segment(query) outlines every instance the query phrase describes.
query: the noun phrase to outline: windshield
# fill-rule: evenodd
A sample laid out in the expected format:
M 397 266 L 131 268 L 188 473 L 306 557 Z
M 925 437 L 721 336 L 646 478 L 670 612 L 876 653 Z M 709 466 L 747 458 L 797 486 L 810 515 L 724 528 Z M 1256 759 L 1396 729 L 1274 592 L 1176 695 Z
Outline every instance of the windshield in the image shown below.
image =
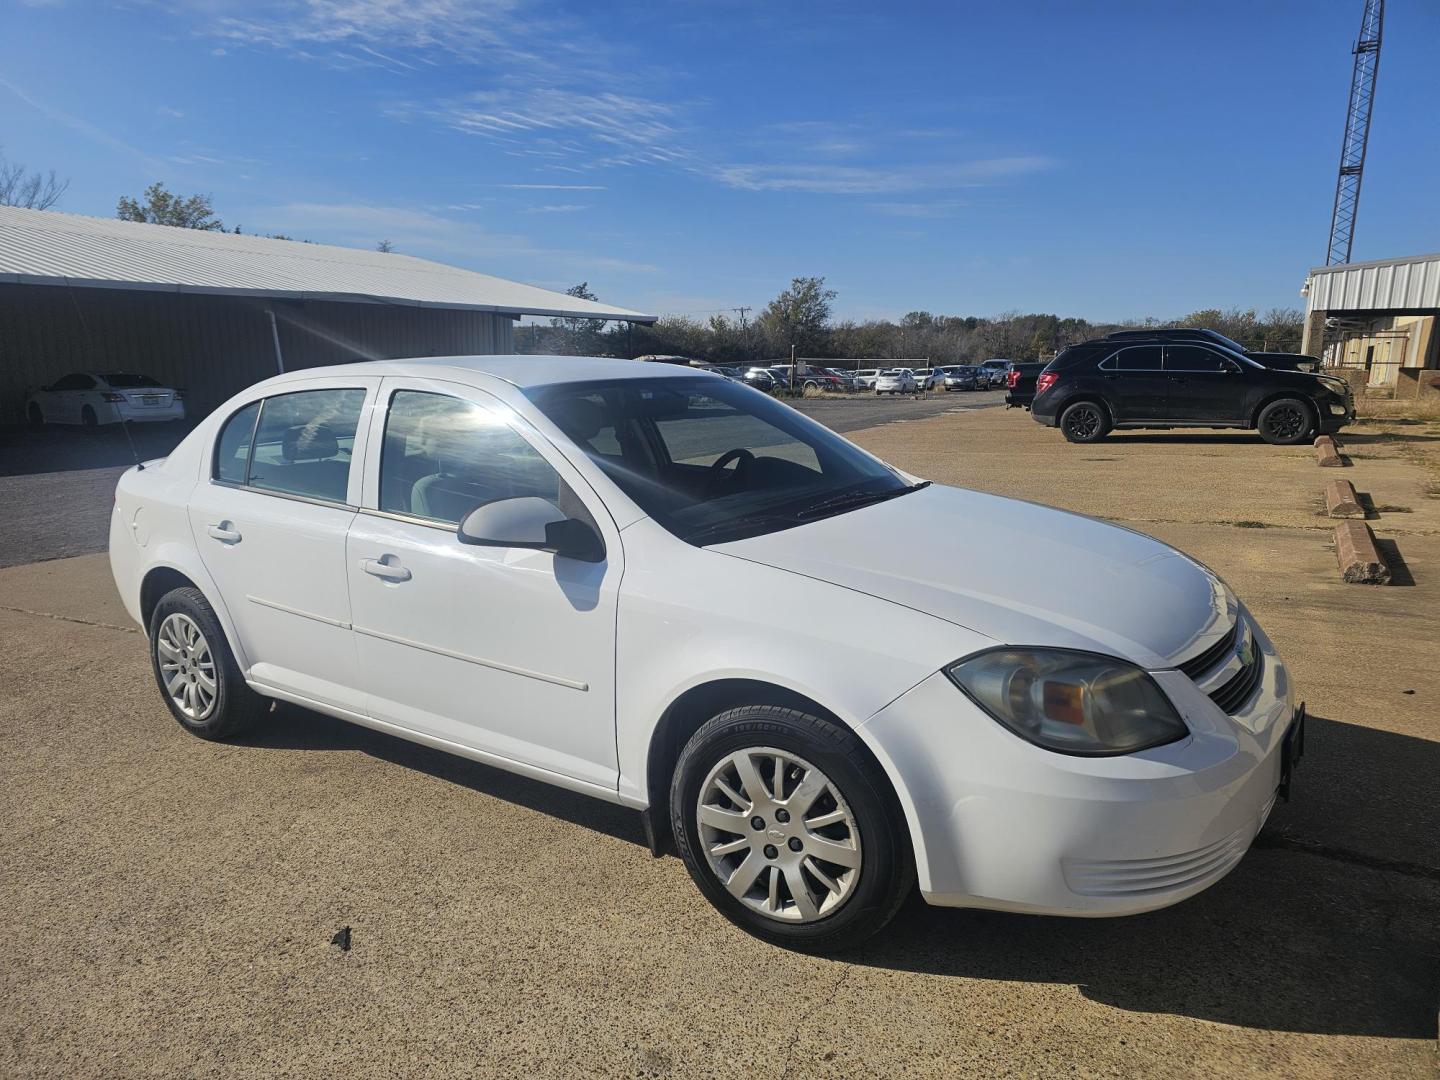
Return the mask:
M 112 373 L 101 376 L 112 388 L 157 388 L 162 385 L 152 378 L 144 375 L 124 373 Z
M 891 469 L 806 416 L 750 388 L 733 383 L 685 378 L 647 378 L 539 386 L 526 392 L 539 409 L 578 446 L 644 511 L 677 537 L 698 545 L 720 543 L 790 528 L 914 490 Z

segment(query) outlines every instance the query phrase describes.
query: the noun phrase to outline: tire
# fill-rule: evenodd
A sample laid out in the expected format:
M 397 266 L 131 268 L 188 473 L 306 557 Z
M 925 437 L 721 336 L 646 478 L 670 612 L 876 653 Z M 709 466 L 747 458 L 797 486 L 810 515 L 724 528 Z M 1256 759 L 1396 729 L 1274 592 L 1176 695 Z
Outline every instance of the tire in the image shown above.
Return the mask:
M 687 742 L 676 765 L 670 792 L 671 825 L 682 859 L 700 891 L 732 924 L 775 945 L 810 952 L 835 952 L 860 944 L 887 925 L 914 887 L 915 868 L 903 817 L 884 775 L 853 733 L 841 725 L 796 709 L 759 705 L 731 709 L 706 722 Z M 803 787 L 788 786 L 818 779 L 825 783 L 801 817 L 838 819 L 815 826 L 787 817 Z M 733 895 L 726 886 L 740 873 L 752 881 L 746 894 Z M 773 768 L 783 761 L 784 799 L 775 800 Z M 733 763 L 741 759 L 755 763 L 748 784 Z M 746 848 L 716 855 L 713 848 L 748 840 Z M 702 798 L 710 812 L 703 827 L 699 817 Z M 721 780 L 746 803 L 722 792 Z
M 1102 439 L 1111 430 L 1111 424 L 1107 410 L 1097 402 L 1086 400 L 1070 404 L 1061 412 L 1058 423 L 1064 437 L 1072 443 L 1091 443 Z
M 31 402 L 27 408 L 27 421 L 31 426 L 36 428 L 43 427 L 45 422 L 43 414 L 37 403 Z
M 1261 411 L 1257 419 L 1257 427 L 1263 440 L 1273 445 L 1293 445 L 1307 440 L 1315 425 L 1311 408 L 1300 398 L 1286 397 L 1269 403 Z
M 270 711 L 270 700 L 254 692 L 245 682 L 213 610 L 199 589 L 187 587 L 170 591 L 159 601 L 150 619 L 149 635 L 152 669 L 160 692 L 175 719 L 189 732 L 207 740 L 225 740 L 250 729 Z M 185 646 L 191 629 L 199 635 L 198 644 L 190 644 L 190 654 L 176 653 L 176 645 Z M 209 676 L 214 689 L 206 701 L 205 676 Z M 195 689 L 187 692 L 187 684 Z
M 81 419 L 84 426 L 92 428 L 98 426 L 98 418 L 93 408 L 89 405 L 82 406 Z

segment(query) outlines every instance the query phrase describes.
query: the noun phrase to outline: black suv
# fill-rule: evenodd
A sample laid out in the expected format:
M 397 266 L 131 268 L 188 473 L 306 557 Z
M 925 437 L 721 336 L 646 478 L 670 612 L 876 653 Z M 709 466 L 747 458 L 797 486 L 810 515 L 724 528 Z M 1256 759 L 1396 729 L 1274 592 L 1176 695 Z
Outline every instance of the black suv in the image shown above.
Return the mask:
M 1294 354 L 1252 354 L 1212 331 L 1188 329 L 1121 331 L 1062 350 L 1040 375 L 1031 409 L 1034 420 L 1059 428 L 1070 442 L 1098 441 L 1113 428 L 1215 427 L 1257 429 L 1267 442 L 1286 445 L 1305 441 L 1316 433 L 1334 433 L 1354 418 L 1353 395 L 1344 379 L 1297 369 L 1313 359 Z

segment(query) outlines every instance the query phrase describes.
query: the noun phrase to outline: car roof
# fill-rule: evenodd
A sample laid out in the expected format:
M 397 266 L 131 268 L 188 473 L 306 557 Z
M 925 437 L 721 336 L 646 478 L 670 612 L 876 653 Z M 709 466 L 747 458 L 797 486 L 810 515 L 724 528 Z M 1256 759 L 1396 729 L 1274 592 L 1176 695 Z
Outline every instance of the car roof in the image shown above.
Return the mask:
M 382 376 L 444 379 L 467 375 L 482 375 L 499 379 L 522 389 L 545 385 L 602 380 L 677 377 L 707 379 L 713 377 L 703 370 L 685 366 L 612 358 L 577 356 L 508 354 L 435 357 L 368 361 L 358 363 L 301 369 L 275 378 L 274 383 L 323 376 Z

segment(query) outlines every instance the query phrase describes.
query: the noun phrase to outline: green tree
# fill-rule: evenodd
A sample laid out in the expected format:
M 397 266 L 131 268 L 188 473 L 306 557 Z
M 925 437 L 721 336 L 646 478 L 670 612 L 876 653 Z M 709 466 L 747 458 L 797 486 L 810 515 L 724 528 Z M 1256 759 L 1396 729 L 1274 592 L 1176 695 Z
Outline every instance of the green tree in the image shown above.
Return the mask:
M 800 356 L 818 356 L 824 354 L 832 308 L 831 303 L 838 294 L 835 290 L 825 288 L 824 277 L 795 277 L 790 286 L 769 303 L 757 320 L 767 346 L 778 355 L 788 356 L 792 344 Z
M 129 196 L 121 196 L 117 205 L 117 217 L 124 220 L 188 228 L 206 231 L 223 231 L 223 224 L 214 215 L 211 196 L 198 194 L 183 197 L 170 192 L 162 182 L 156 181 L 145 190 L 143 203 Z

